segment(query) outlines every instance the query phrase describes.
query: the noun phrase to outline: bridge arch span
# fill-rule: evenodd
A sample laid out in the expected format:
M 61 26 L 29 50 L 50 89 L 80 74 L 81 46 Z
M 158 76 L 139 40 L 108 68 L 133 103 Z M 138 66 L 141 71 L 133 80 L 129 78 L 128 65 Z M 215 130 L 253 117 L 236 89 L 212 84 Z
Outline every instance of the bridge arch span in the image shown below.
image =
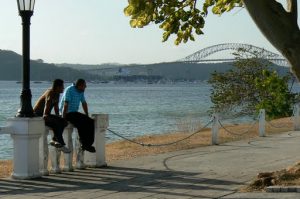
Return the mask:
M 242 48 L 251 53 L 252 52 L 261 52 L 266 59 L 273 60 L 285 60 L 285 58 L 284 57 L 280 55 L 264 49 L 259 47 L 248 44 L 236 43 L 222 43 L 224 44 L 220 44 L 207 47 L 196 52 L 184 58 L 177 60 L 177 62 L 196 62 L 200 61 L 209 56 L 215 53 L 226 50 L 237 50 Z

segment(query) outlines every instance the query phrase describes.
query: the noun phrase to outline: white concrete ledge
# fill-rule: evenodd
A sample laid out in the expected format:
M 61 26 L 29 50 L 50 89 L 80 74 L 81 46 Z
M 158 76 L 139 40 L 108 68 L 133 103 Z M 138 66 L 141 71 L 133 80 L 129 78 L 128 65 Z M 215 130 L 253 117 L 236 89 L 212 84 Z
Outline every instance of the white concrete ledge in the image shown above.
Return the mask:
M 13 170 L 12 177 L 18 179 L 28 179 L 37 178 L 50 173 L 60 173 L 63 171 L 74 171 L 73 160 L 73 154 L 75 153 L 77 158 L 76 159 L 75 164 L 77 168 L 96 167 L 106 166 L 105 155 L 105 134 L 108 127 L 108 114 L 94 114 L 93 117 L 95 124 L 95 140 L 93 145 L 96 149 L 96 153 L 90 153 L 86 151 L 82 152 L 79 148 L 80 147 L 77 130 L 73 125 L 69 124 L 64 130 L 63 135 L 66 145 L 72 152 L 68 154 L 64 152 L 63 156 L 64 160 L 62 166 L 60 163 L 62 152 L 48 143 L 48 137 L 49 133 L 53 133 L 51 129 L 46 127 L 42 117 L 24 118 L 9 118 L 7 121 L 7 126 L 0 127 L 0 134 L 10 134 L 13 141 Z M 48 166 L 50 160 L 52 166 Z M 73 138 L 75 135 L 75 142 L 73 142 Z

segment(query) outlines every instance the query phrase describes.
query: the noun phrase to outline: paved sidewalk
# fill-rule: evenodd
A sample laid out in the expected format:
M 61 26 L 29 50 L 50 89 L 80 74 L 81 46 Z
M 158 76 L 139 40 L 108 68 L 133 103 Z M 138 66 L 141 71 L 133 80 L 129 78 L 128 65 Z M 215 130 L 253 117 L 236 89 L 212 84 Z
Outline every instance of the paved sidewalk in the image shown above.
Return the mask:
M 84 199 L 92 199 L 96 198 L 105 199 L 159 199 L 163 198 L 176 199 L 205 198 L 224 198 L 228 199 L 233 198 L 300 198 L 300 193 L 267 193 L 263 192 L 249 193 L 239 193 L 238 189 L 254 178 L 258 172 L 268 171 L 272 171 L 284 168 L 300 160 L 300 132 L 293 131 L 278 135 L 244 141 L 233 142 L 224 144 L 217 146 L 211 146 L 151 156 L 137 158 L 133 160 L 115 162 L 111 164 L 106 168 L 93 168 L 71 172 L 47 176 L 34 180 L 22 180 L 0 179 L 0 198 L 17 199 L 29 198 L 34 199 L 46 198 L 65 199 L 77 198 Z

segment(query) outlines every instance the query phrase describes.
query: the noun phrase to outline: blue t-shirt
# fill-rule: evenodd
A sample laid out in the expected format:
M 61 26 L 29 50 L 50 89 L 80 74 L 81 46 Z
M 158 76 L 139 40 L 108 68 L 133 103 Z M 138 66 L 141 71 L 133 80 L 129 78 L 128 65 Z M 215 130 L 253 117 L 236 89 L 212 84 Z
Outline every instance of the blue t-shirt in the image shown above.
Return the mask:
M 80 102 L 82 103 L 86 102 L 84 95 L 84 92 L 79 92 L 77 88 L 76 88 L 74 84 L 66 88 L 63 94 L 60 104 L 60 109 L 63 113 L 63 110 L 64 102 L 68 102 L 68 112 L 78 112 L 79 108 Z

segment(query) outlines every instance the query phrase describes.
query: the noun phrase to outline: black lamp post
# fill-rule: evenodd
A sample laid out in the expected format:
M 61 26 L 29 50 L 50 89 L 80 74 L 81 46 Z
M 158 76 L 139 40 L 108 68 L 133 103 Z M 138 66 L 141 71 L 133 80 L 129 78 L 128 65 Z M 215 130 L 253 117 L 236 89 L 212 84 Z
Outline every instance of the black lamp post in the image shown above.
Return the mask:
M 31 100 L 32 97 L 30 87 L 30 19 L 33 14 L 35 0 L 17 0 L 19 13 L 22 19 L 22 23 L 23 29 L 22 28 L 23 36 L 23 70 L 22 89 L 20 99 L 21 100 L 20 104 L 21 106 L 16 116 L 19 117 L 33 117 L 34 115 Z

